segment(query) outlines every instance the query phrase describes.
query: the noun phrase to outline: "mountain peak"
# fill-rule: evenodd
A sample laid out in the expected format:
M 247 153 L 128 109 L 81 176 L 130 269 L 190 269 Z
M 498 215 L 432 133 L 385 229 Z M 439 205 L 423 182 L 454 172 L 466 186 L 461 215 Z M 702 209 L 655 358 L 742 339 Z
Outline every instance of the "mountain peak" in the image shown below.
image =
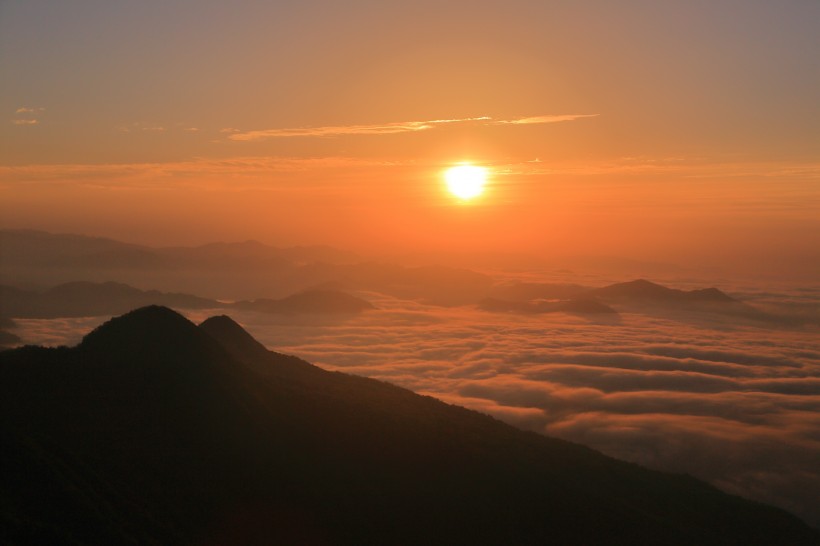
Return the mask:
M 246 363 L 267 355 L 269 351 L 241 326 L 226 314 L 208 318 L 200 324 L 199 328 L 208 334 L 217 341 L 234 357 Z
M 164 306 L 151 305 L 136 309 L 106 322 L 84 337 L 79 346 L 81 350 L 93 353 L 98 352 L 122 355 L 129 360 L 154 354 L 167 355 L 182 349 L 195 351 L 212 350 L 216 344 L 213 340 L 182 315 Z

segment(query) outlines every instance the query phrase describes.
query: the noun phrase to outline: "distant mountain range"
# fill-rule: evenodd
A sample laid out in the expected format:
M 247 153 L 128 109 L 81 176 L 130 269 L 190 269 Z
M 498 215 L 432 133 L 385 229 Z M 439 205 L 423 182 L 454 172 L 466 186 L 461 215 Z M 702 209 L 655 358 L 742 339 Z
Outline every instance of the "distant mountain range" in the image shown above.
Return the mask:
M 616 313 L 622 310 L 664 315 L 685 313 L 708 314 L 784 324 L 800 323 L 787 318 L 771 315 L 732 297 L 714 287 L 689 291 L 671 288 L 643 279 L 618 283 L 599 288 L 593 288 L 571 284 L 529 283 L 515 283 L 495 287 L 492 292 L 501 296 L 486 298 L 478 302 L 479 309 L 494 312 L 536 313 L 563 312 L 577 314 L 593 314 Z
M 296 293 L 279 299 L 261 298 L 230 303 L 183 293 L 168 293 L 155 290 L 142 290 L 120 283 L 70 282 L 39 292 L 0 285 L 0 317 L 23 318 L 50 318 L 115 315 L 140 306 L 159 305 L 188 309 L 237 309 L 279 314 L 306 314 L 337 315 L 354 314 L 374 309 L 371 303 L 359 297 L 332 288 L 317 288 Z M 742 315 L 752 318 L 766 319 L 764 314 L 714 288 L 685 291 L 670 288 L 644 280 L 638 280 L 595 289 L 572 285 L 536 285 L 503 287 L 499 292 L 510 294 L 516 299 L 484 298 L 477 302 L 478 307 L 486 311 L 531 314 L 559 312 L 586 315 L 613 315 L 619 311 L 614 306 L 630 308 L 634 305 L 654 306 L 664 311 L 693 310 Z M 523 299 L 534 294 L 570 297 L 564 299 Z M 340 283 L 328 283 L 324 286 L 332 286 Z
M 820 543 L 820 535 L 787 512 L 729 495 L 691 477 L 658 472 L 612 459 L 582 446 L 515 429 L 489 417 L 374 380 L 324 371 L 296 358 L 267 351 L 228 316 L 214 317 L 197 326 L 168 308 L 152 306 L 115 318 L 88 334 L 78 347 L 53 349 L 27 347 L 0 353 L 0 542 L 12 544 L 333 544 L 356 545 L 410 544 L 804 545 Z
M 141 290 L 124 284 L 111 282 L 100 283 L 84 282 L 73 282 L 56 286 L 43 292 L 28 291 L 0 285 L 0 317 L 27 318 L 51 318 L 112 315 L 123 313 L 136 307 L 151 305 L 171 306 L 186 309 L 239 309 L 282 314 L 352 314 L 375 308 L 372 304 L 358 297 L 334 290 L 312 290 L 298 293 L 279 300 L 266 299 L 229 303 L 187 294 L 161 292 L 156 290 Z
M 323 313 L 355 312 L 368 309 L 368 302 L 352 300 L 343 293 L 369 291 L 430 304 L 447 306 L 476 305 L 491 312 L 605 314 L 631 309 L 656 313 L 682 310 L 723 314 L 759 320 L 773 320 L 769 316 L 715 288 L 686 291 L 670 288 L 642 279 L 598 288 L 576 284 L 518 282 L 498 284 L 488 275 L 464 269 L 439 266 L 406 267 L 398 265 L 363 261 L 354 254 L 324 246 L 277 248 L 253 241 L 233 243 L 215 243 L 192 247 L 151 248 L 100 238 L 20 230 L 0 230 L 0 284 L 39 286 L 59 286 L 66 294 L 47 292 L 4 287 L 0 301 L 0 315 L 44 317 L 116 314 L 141 305 L 157 304 L 183 308 L 227 307 L 216 300 L 238 300 L 240 308 L 279 313 L 305 312 L 308 307 Z M 79 278 L 100 283 L 97 296 L 90 285 L 63 281 Z M 290 300 L 294 294 L 318 292 L 336 292 Z M 132 285 L 156 288 L 141 293 Z
M 0 230 L 0 241 L 2 241 L 4 265 L 8 267 L 29 266 L 60 268 L 125 269 L 186 269 L 207 267 L 226 268 L 264 268 L 322 262 L 332 264 L 355 263 L 362 261 L 356 254 L 326 246 L 302 246 L 283 248 L 266 245 L 257 241 L 250 241 L 231 243 L 213 243 L 191 247 L 151 247 L 120 242 L 111 239 L 65 234 L 54 234 L 32 230 Z
M 494 282 L 489 276 L 463 269 L 437 266 L 410 267 L 366 261 L 351 253 L 325 246 L 278 248 L 251 241 L 232 243 L 216 243 L 192 247 L 156 248 L 123 243 L 107 239 L 73 235 L 61 235 L 29 230 L 0 230 L 0 284 L 18 284 L 24 280 L 27 288 L 52 286 L 79 279 L 98 282 L 114 281 L 137 286 L 148 286 L 167 292 L 192 292 L 220 299 L 247 300 L 254 298 L 281 298 L 290 294 L 316 288 L 329 288 L 345 291 L 371 290 L 401 298 L 416 299 L 439 305 L 458 305 L 473 303 L 485 295 Z
M 657 303 L 718 304 L 734 304 L 740 302 L 715 288 L 710 288 L 687 291 L 669 288 L 643 279 L 619 283 L 596 289 L 590 290 L 583 294 L 587 296 L 607 301 L 624 301 Z

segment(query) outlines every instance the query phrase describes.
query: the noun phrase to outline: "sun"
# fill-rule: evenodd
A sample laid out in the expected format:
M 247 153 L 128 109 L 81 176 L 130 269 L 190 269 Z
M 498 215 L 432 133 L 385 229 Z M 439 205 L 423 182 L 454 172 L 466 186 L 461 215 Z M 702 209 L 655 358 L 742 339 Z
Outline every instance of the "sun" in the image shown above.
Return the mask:
M 476 197 L 483 193 L 488 174 L 488 169 L 484 167 L 462 164 L 450 168 L 445 171 L 444 176 L 447 188 L 453 195 L 463 200 L 468 200 Z

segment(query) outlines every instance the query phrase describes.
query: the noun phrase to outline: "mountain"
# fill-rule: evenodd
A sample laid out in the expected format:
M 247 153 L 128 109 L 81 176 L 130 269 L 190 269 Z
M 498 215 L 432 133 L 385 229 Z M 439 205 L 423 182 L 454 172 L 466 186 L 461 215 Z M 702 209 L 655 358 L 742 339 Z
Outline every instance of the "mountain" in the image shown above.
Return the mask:
M 268 313 L 291 314 L 354 314 L 376 308 L 365 300 L 340 291 L 330 290 L 318 290 L 300 292 L 278 300 L 268 299 L 259 299 L 252 301 L 241 301 L 234 304 L 236 309 L 259 311 Z
M 199 309 L 214 308 L 224 306 L 220 302 L 187 294 L 161 292 L 154 290 L 141 290 L 121 283 L 109 282 L 100 283 L 88 282 L 71 282 L 56 286 L 42 292 L 27 291 L 0 285 L 0 316 L 20 318 L 51 318 L 112 315 L 122 313 L 134 308 L 153 304 L 190 309 Z
M 407 299 L 417 299 L 440 305 L 470 304 L 485 296 L 493 283 L 490 277 L 468 270 L 436 266 L 411 267 L 362 261 L 356 254 L 326 246 L 273 247 L 256 241 L 210 243 L 198 246 L 157 248 L 77 235 L 60 235 L 28 230 L 0 230 L 0 247 L 2 251 L 0 283 L 19 285 L 23 279 L 27 288 L 51 286 L 79 279 L 101 282 L 111 280 L 137 286 L 150 286 L 166 292 L 190 292 L 233 300 L 248 300 L 252 298 L 275 298 L 325 285 L 333 285 L 345 290 L 376 291 Z
M 560 544 L 799 545 L 820 543 L 819 534 L 786 512 L 732 496 L 688 476 L 660 473 L 610 458 L 582 446 L 515 429 L 490 417 L 374 380 L 321 370 L 300 359 L 267 351 L 227 316 L 214 317 L 197 326 L 167 308 L 152 306 L 115 318 L 88 334 L 77 347 L 52 349 L 27 347 L 0 352 L 0 542 L 14 544 Z
M 355 263 L 359 258 L 353 253 L 321 245 L 281 248 L 267 245 L 257 241 L 221 242 L 189 247 L 152 247 L 121 242 L 110 239 L 78 235 L 56 234 L 32 230 L 0 230 L 0 241 L 2 245 L 5 265 L 13 267 L 30 266 L 77 269 L 104 269 L 168 270 L 213 267 L 221 269 L 236 267 L 253 268 L 272 268 L 311 263 Z
M 590 290 L 584 294 L 607 301 L 634 301 L 654 303 L 680 303 L 703 304 L 730 304 L 741 303 L 715 288 L 711 288 L 686 291 L 670 288 L 642 279 L 627 282 L 619 283 L 596 289 Z
M 42 292 L 29 291 L 0 285 L 0 317 L 31 318 L 52 318 L 111 315 L 123 313 L 133 308 L 149 305 L 160 305 L 188 309 L 203 309 L 232 308 L 282 314 L 323 314 L 328 315 L 354 314 L 376 308 L 366 300 L 335 290 L 311 290 L 298 293 L 276 300 L 263 298 L 252 301 L 242 301 L 231 304 L 187 294 L 162 292 L 155 290 L 141 290 L 125 284 L 112 282 L 97 283 L 91 282 L 72 282 L 59 285 Z

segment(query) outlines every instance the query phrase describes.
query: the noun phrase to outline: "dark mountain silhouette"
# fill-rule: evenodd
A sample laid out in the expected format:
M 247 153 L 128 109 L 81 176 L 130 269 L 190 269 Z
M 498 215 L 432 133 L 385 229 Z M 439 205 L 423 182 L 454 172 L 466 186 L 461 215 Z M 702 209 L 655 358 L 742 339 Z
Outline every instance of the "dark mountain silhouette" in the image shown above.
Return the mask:
M 294 314 L 354 314 L 376 308 L 365 300 L 340 291 L 330 290 L 310 290 L 291 295 L 278 300 L 264 299 L 236 302 L 233 306 L 238 309 L 259 311 L 269 313 Z
M 480 301 L 478 305 L 483 310 L 494 312 L 503 312 L 526 313 L 530 314 L 560 312 L 579 314 L 617 314 L 616 310 L 609 306 L 592 299 L 577 299 L 562 301 L 510 301 L 491 298 L 487 298 Z
M 296 358 L 266 351 L 228 317 L 213 317 L 198 327 L 167 308 L 146 307 L 109 321 L 85 337 L 78 347 L 53 349 L 25 347 L 0 354 L 0 542 L 16 544 L 574 544 L 787 545 L 819 544 L 820 535 L 786 512 L 723 493 L 691 477 L 656 472 L 609 458 L 586 447 L 514 429 L 489 417 L 373 380 L 324 371 Z
M 715 288 L 711 288 L 686 291 L 666 287 L 643 279 L 610 285 L 605 287 L 591 290 L 586 293 L 587 295 L 607 301 L 633 301 L 663 303 L 684 303 L 729 304 L 741 303 Z
M 0 316 L 20 318 L 47 318 L 93 316 L 120 314 L 136 307 L 154 304 L 191 309 L 215 308 L 225 305 L 217 301 L 187 294 L 173 293 L 165 293 L 154 290 L 141 290 L 124 284 L 112 282 L 97 283 L 89 282 L 72 282 L 56 286 L 43 292 L 27 291 L 0 285 Z

